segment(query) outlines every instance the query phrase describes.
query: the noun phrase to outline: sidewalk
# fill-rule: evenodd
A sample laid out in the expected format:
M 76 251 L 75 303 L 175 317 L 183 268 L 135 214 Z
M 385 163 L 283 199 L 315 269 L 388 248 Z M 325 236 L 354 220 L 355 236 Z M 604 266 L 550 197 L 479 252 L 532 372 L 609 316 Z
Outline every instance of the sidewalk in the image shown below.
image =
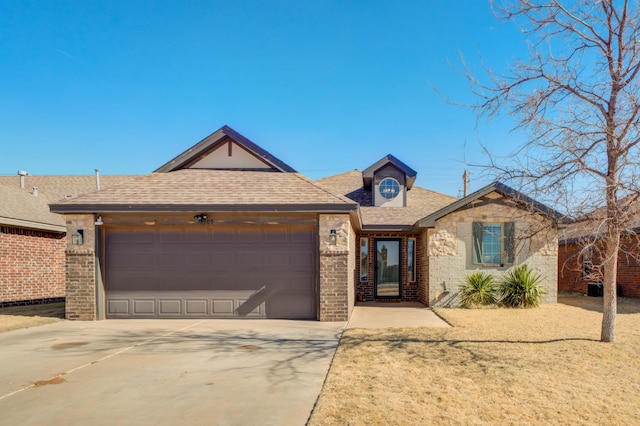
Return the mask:
M 418 302 L 385 303 L 373 302 L 359 302 L 354 308 L 351 318 L 346 327 L 347 329 L 354 328 L 407 328 L 430 327 L 451 327 L 430 309 Z

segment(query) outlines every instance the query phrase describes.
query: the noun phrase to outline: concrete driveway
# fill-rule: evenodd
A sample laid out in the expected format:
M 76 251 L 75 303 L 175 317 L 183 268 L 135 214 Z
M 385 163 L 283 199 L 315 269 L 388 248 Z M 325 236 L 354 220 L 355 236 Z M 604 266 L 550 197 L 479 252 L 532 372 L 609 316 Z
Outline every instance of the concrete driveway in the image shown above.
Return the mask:
M 0 424 L 40 425 L 115 424 L 122 425 L 167 424 L 246 425 L 253 424 L 304 425 L 318 396 L 345 324 L 278 320 L 110 320 L 97 322 L 63 322 L 0 334 Z

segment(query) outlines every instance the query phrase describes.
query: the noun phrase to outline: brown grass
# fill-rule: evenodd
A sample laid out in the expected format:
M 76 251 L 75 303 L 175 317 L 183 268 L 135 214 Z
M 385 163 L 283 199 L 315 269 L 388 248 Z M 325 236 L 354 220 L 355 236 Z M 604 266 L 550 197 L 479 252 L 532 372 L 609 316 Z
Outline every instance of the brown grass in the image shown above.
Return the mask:
M 0 308 L 0 332 L 4 332 L 18 329 L 31 327 L 59 321 L 64 317 L 64 303 L 53 303 L 49 304 L 34 305 Z
M 442 309 L 437 312 L 455 327 L 450 329 L 415 329 L 347 330 L 342 338 L 323 390 L 310 420 L 310 425 L 437 424 L 441 425 L 522 424 L 637 424 L 640 414 L 640 305 L 623 303 L 619 305 L 617 342 L 611 345 L 599 342 L 602 299 L 579 297 L 562 297 L 560 303 L 533 309 L 486 309 L 480 310 Z

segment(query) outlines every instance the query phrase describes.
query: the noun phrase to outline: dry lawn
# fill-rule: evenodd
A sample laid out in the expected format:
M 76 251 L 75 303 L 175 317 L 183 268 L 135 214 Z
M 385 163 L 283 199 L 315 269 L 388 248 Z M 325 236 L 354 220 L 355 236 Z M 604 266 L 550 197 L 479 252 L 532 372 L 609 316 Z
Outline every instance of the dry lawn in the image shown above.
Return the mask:
M 64 317 L 64 303 L 46 304 L 0 308 L 0 332 L 4 332 L 18 329 L 31 327 L 59 321 Z
M 616 344 L 599 343 L 602 299 L 575 296 L 561 298 L 560 303 L 527 310 L 503 309 L 466 310 L 462 309 L 441 309 L 436 312 L 455 327 L 450 329 L 413 329 L 347 330 L 341 341 L 324 387 L 310 421 L 309 425 L 333 425 L 428 424 L 451 425 L 514 424 L 640 424 L 640 304 L 619 304 Z

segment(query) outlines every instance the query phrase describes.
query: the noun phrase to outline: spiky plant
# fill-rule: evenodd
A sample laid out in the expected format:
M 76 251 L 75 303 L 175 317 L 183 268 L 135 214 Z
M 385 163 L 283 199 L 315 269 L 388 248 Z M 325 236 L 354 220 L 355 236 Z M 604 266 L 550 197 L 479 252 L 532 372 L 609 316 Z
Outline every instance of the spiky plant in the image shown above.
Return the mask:
M 459 293 L 460 301 L 464 307 L 470 307 L 490 305 L 497 303 L 496 292 L 496 285 L 494 279 L 490 274 L 483 272 L 475 272 L 465 278 L 465 283 Z
M 525 264 L 513 268 L 504 278 L 499 285 L 498 291 L 500 298 L 502 304 L 509 307 L 524 308 L 530 308 L 538 306 L 546 294 L 545 290 L 542 286 L 542 279 L 541 275 L 534 272 Z

